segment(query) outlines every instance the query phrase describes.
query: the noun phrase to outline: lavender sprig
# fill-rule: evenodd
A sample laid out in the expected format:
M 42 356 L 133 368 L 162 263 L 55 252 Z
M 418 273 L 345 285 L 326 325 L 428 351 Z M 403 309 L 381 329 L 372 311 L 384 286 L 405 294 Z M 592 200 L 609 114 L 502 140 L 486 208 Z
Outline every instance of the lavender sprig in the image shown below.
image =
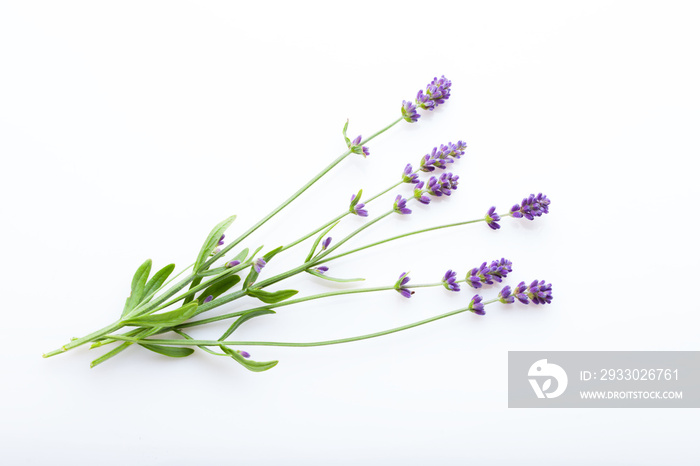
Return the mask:
M 503 288 L 496 299 L 487 302 L 479 295 L 474 296 L 467 307 L 398 328 L 359 337 L 315 343 L 231 342 L 225 340 L 244 320 L 260 315 L 271 314 L 273 307 L 316 298 L 312 297 L 289 300 L 298 290 L 267 290 L 269 286 L 305 271 L 322 277 L 329 269 L 323 263 L 349 253 L 328 257 L 335 250 L 363 230 L 394 212 L 403 215 L 412 213 L 407 204 L 409 200 L 398 194 L 391 210 L 378 216 L 338 241 L 331 247 L 332 238 L 326 234 L 342 217 L 351 213 L 360 216 L 369 215 L 360 201 L 362 191 L 352 196 L 348 211 L 311 235 L 325 229 L 317 238 L 308 257 L 302 264 L 269 279 L 257 283 L 257 276 L 275 255 L 287 247 L 281 246 L 258 257 L 259 249 L 250 255 L 247 247 L 221 267 L 211 268 L 212 264 L 284 208 L 347 156 L 352 153 L 368 156 L 369 150 L 366 143 L 402 120 L 414 123 L 420 118 L 417 108 L 432 111 L 450 98 L 451 82 L 444 77 L 435 79 L 423 90 L 418 92 L 415 103 L 404 101 L 401 110 L 401 118 L 364 141 L 360 135 L 351 141 L 347 136 L 347 122 L 343 130 L 348 150 L 283 203 L 242 235 L 224 247 L 224 233 L 236 216 L 230 217 L 215 227 L 207 238 L 192 268 L 192 273 L 169 289 L 164 284 L 175 265 L 165 266 L 149 280 L 151 263 L 147 260 L 137 271 L 132 281 L 132 292 L 120 320 L 46 355 L 51 356 L 91 341 L 99 346 L 121 340 L 123 344 L 96 360 L 93 364 L 102 362 L 117 354 L 127 346 L 136 343 L 166 356 L 183 357 L 192 353 L 196 346 L 212 354 L 231 357 L 252 371 L 266 370 L 276 365 L 277 361 L 262 362 L 248 361 L 249 353 L 228 346 L 251 344 L 278 346 L 310 346 L 341 343 L 379 336 L 410 328 L 463 312 L 470 311 L 484 316 L 484 305 L 497 301 L 508 303 L 518 300 L 542 304 L 552 302 L 551 284 L 536 280 L 527 287 L 523 281 L 514 291 L 507 287 Z M 409 164 L 405 167 L 400 182 L 415 185 L 412 197 L 424 204 L 430 203 L 430 197 L 450 196 L 457 187 L 459 177 L 449 172 L 431 177 L 425 182 L 419 180 L 418 171 L 430 172 L 447 167 L 463 155 L 466 144 L 459 141 L 436 147 L 423 158 L 417 171 Z M 259 308 L 246 308 L 233 314 L 240 317 L 219 340 L 194 340 L 182 332 L 182 328 L 201 324 L 208 320 L 189 321 L 197 315 L 244 296 L 256 298 L 267 305 Z M 408 286 L 408 273 L 401 274 L 394 286 L 323 294 L 316 297 L 392 289 L 409 299 L 413 293 L 410 288 L 425 286 L 441 286 L 458 293 L 460 287 L 456 272 L 449 269 L 438 284 Z M 512 269 L 509 261 L 502 259 L 472 270 L 464 281 L 475 288 L 501 281 Z M 548 212 L 549 199 L 541 194 L 525 199 L 511 210 L 507 216 L 532 219 Z M 483 220 L 493 229 L 498 229 L 500 218 L 493 206 Z M 181 340 L 157 340 L 148 337 L 171 330 L 185 339 Z M 112 334 L 125 326 L 136 327 L 122 335 Z M 252 269 L 244 281 L 236 274 L 246 269 Z M 224 353 L 210 351 L 209 346 L 219 347 Z M 458 225 L 453 224 L 422 230 L 426 231 Z M 322 278 L 336 281 L 350 281 L 355 279 Z M 363 250 L 389 240 L 358 248 Z M 234 317 L 229 315 L 214 318 L 218 320 Z M 173 303 L 181 307 L 168 310 Z M 313 255 L 320 243 L 321 251 Z M 233 288 L 240 281 L 240 289 Z

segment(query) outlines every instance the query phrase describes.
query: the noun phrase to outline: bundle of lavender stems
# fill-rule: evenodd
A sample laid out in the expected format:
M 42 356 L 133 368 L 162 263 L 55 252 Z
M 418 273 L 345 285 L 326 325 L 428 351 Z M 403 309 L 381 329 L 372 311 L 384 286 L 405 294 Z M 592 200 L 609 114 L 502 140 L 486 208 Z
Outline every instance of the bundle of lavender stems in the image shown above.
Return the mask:
M 464 286 L 479 290 L 503 282 L 512 271 L 512 263 L 504 258 L 482 263 L 460 278 L 455 270 L 447 270 L 439 283 L 411 284 L 408 272 L 400 273 L 395 283 L 373 288 L 351 288 L 295 298 L 297 290 L 280 288 L 279 283 L 293 276 L 304 273 L 335 282 L 351 282 L 359 280 L 333 277 L 328 264 L 341 257 L 407 237 L 433 231 L 484 222 L 492 230 L 499 229 L 506 218 L 533 220 L 548 213 L 550 201 L 544 194 L 531 194 L 505 212 L 498 213 L 495 207 L 489 208 L 484 217 L 412 231 L 348 250 L 342 248 L 349 240 L 388 216 L 412 214 L 411 203 L 429 204 L 434 198 L 451 195 L 458 187 L 460 177 L 446 170 L 464 154 L 467 144 L 461 140 L 440 145 L 421 158 L 416 167 L 408 163 L 390 187 L 366 199 L 361 191 L 351 195 L 346 210 L 295 241 L 265 252 L 260 248 L 252 252 L 240 244 L 351 154 L 370 156 L 367 143 L 401 122 L 412 124 L 420 120 L 419 110 L 432 111 L 449 101 L 452 83 L 443 76 L 434 79 L 410 101 L 403 101 L 399 118 L 365 140 L 360 135 L 351 140 L 347 135 L 348 123 L 342 128 L 347 150 L 280 205 L 241 235 L 227 243 L 225 233 L 235 219 L 233 215 L 212 228 L 194 262 L 171 278 L 176 266 L 170 263 L 151 275 L 152 261 L 147 259 L 136 271 L 131 282 L 131 292 L 117 321 L 81 338 L 76 338 L 43 357 L 51 357 L 87 344 L 92 348 L 110 348 L 91 363 L 91 368 L 113 358 L 126 349 L 135 345 L 168 357 L 187 357 L 199 349 L 209 354 L 233 359 L 249 370 L 259 372 L 273 368 L 278 361 L 254 361 L 242 347 L 264 346 L 312 347 L 352 342 L 395 333 L 466 312 L 481 316 L 485 315 L 487 305 L 494 303 L 546 304 L 552 302 L 552 285 L 540 280 L 521 282 L 515 286 L 504 286 L 488 301 L 480 294 L 473 294 L 463 307 L 406 325 L 369 334 L 316 342 L 234 341 L 230 337 L 246 321 L 260 316 L 274 314 L 276 308 L 347 294 L 395 291 L 405 298 L 411 298 L 417 288 L 442 287 L 452 292 L 460 292 Z M 312 238 L 313 242 L 304 260 L 295 268 L 264 279 L 266 265 L 278 255 Z M 197 340 L 188 335 L 189 329 L 221 321 L 232 321 L 227 330 L 215 340 Z M 259 306 L 205 318 L 202 314 L 247 296 L 261 301 Z M 366 218 L 361 226 L 337 241 L 329 234 L 342 220 L 351 215 Z M 380 213 L 371 215 L 370 203 L 404 184 L 412 188 L 412 195 L 396 194 L 392 205 L 377 209 Z M 172 338 L 158 338 L 163 334 L 169 334 Z

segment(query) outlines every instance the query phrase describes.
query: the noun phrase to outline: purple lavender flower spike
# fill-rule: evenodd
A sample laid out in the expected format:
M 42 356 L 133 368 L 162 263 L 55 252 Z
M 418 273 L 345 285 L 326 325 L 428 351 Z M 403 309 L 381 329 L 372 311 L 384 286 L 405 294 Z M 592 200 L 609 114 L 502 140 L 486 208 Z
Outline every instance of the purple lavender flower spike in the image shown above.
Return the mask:
M 426 172 L 431 172 L 436 169 L 446 169 L 447 164 L 454 163 L 455 159 L 459 159 L 464 154 L 464 150 L 468 146 L 461 140 L 454 144 L 450 142 L 446 145 L 442 143 L 439 148 L 435 146 L 432 151 L 424 156 L 421 160 L 419 170 Z
M 407 122 L 412 123 L 417 121 L 421 117 L 417 112 L 417 108 L 412 102 L 408 101 L 403 101 L 401 111 L 403 117 Z
M 399 277 L 399 278 L 395 284 L 394 287 L 396 291 L 406 298 L 410 298 L 415 292 L 408 289 L 404 286 L 410 281 L 409 275 L 408 277 L 408 272 L 403 272 Z
M 356 201 L 356 195 L 352 193 L 351 198 L 350 207 L 349 212 L 362 217 L 368 217 L 368 211 L 364 209 L 365 204 L 359 202 L 359 197 Z
M 315 271 L 321 274 L 323 274 L 329 270 L 330 269 L 326 266 L 320 266 L 314 268 Z
M 227 268 L 231 268 L 234 267 L 238 265 L 240 265 L 241 262 L 237 260 L 233 260 L 225 264 L 226 269 Z
M 528 304 L 530 300 L 534 304 L 544 304 L 551 303 L 553 298 L 552 291 L 552 284 L 546 284 L 544 280 L 541 281 L 535 280 L 529 286 L 524 282 L 520 282 L 513 292 L 515 296 L 522 304 Z
M 254 270 L 259 274 L 261 271 L 266 265 L 266 261 L 262 258 L 257 258 L 254 263 Z
M 218 243 L 219 246 L 222 246 L 224 243 L 225 234 L 222 234 Z
M 458 274 L 450 269 L 445 274 L 442 280 L 443 286 L 447 289 L 451 291 L 458 292 L 460 291 L 460 287 L 458 283 L 457 284 L 456 275 Z
M 499 301 L 506 304 L 511 304 L 515 301 L 515 297 L 511 293 L 511 288 L 510 286 L 506 286 L 499 292 L 498 297 Z
M 322 250 L 326 250 L 330 244 L 332 240 L 332 236 L 331 238 L 330 236 L 326 238 L 321 242 Z
M 238 352 L 242 357 L 247 359 L 250 358 L 250 354 L 248 352 L 241 350 L 238 351 Z
M 413 169 L 411 163 L 407 164 L 403 172 L 402 179 L 403 183 L 410 183 L 415 184 L 419 182 L 418 175 L 418 174 L 413 172 Z
M 423 90 L 418 91 L 416 101 L 417 106 L 423 109 L 432 111 L 447 100 L 450 96 L 451 81 L 447 80 L 443 75 L 440 79 L 434 78 L 432 82 L 427 85 L 425 93 Z
M 414 190 L 414 195 L 413 197 L 420 202 L 425 205 L 429 204 L 431 200 L 431 198 L 424 193 L 428 192 L 422 189 L 424 186 L 424 182 L 420 181 L 416 186 Z
M 512 270 L 512 262 L 506 259 L 502 258 L 500 260 L 492 261 L 488 267 L 486 262 L 482 263 L 480 267 L 471 269 L 467 274 L 466 283 L 476 289 L 480 288 L 485 284 L 491 285 L 495 282 L 501 282 Z
M 412 210 L 411 210 L 406 207 L 407 199 L 404 198 L 400 195 L 398 195 L 395 200 L 393 210 L 398 213 L 403 215 L 407 215 L 412 213 Z
M 525 218 L 529 220 L 534 220 L 534 217 L 539 217 L 549 212 L 548 207 L 551 201 L 546 196 L 540 193 L 536 196 L 533 194 L 523 200 L 521 204 L 517 204 L 512 207 L 510 211 L 510 215 L 515 218 Z
M 208 303 L 212 301 L 214 296 L 210 295 L 208 296 L 204 299 L 203 303 Z
M 470 302 L 469 306 L 469 310 L 478 315 L 485 315 L 484 305 L 482 302 L 483 299 L 479 294 L 475 295 L 474 296 Z
M 486 222 L 489 227 L 493 230 L 500 229 L 501 225 L 497 222 L 501 220 L 501 218 L 495 211 L 495 206 L 492 206 L 488 211 L 485 217 Z
M 528 296 L 533 303 L 534 304 L 545 304 L 551 303 L 553 298 L 552 293 L 552 284 L 545 284 L 544 280 L 538 282 L 538 280 L 534 280 L 528 287 Z

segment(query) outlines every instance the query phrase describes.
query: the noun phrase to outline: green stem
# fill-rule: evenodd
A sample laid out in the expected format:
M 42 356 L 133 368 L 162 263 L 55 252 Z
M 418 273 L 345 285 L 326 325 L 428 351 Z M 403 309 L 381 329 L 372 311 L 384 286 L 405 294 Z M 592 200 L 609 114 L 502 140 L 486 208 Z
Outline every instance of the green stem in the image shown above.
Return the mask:
M 367 245 L 339 254 L 319 260 L 316 264 L 322 264 L 347 255 L 392 241 L 418 234 L 441 229 L 448 228 L 485 221 L 483 218 L 468 221 L 455 223 L 433 227 L 422 229 L 392 237 Z
M 282 251 L 286 250 L 302 242 L 318 233 L 326 228 L 332 224 L 344 218 L 345 216 L 350 215 L 350 211 L 346 211 L 339 215 L 325 224 L 300 238 L 285 246 Z M 404 183 L 403 180 L 394 184 L 386 189 L 364 201 L 365 205 L 378 198 L 395 188 Z
M 196 321 L 187 322 L 178 326 L 178 328 L 187 328 L 224 320 L 242 315 L 249 312 L 259 310 L 276 308 L 318 299 L 347 294 L 353 294 L 380 291 L 393 290 L 394 286 L 387 286 L 383 287 L 368 288 L 349 290 L 342 290 L 331 292 L 323 293 L 281 302 L 235 312 Z
M 321 259 L 337 249 L 352 238 L 364 230 L 368 228 L 379 221 L 394 213 L 394 210 L 392 209 L 367 222 L 357 229 L 338 242 L 336 244 L 320 254 L 313 260 L 311 265 L 316 265 L 325 261 L 321 261 Z
M 246 238 L 292 202 L 316 182 L 349 155 L 351 154 L 350 149 L 340 156 L 310 180 L 289 198 L 271 212 L 252 227 L 224 248 L 205 263 L 205 267 L 209 266 Z M 364 141 L 364 143 L 368 142 L 394 126 L 403 120 L 403 116 L 384 128 L 374 134 Z
M 46 358 L 60 354 L 94 340 L 108 334 L 120 329 L 124 326 L 120 322 L 116 322 L 81 338 L 74 340 L 58 349 L 44 354 L 43 357 Z
M 154 344 L 178 346 L 218 346 L 222 345 L 231 346 L 268 346 L 291 347 L 307 347 L 324 346 L 359 341 L 378 337 L 398 332 L 416 327 L 462 313 L 472 310 L 467 307 L 398 327 L 378 332 L 354 337 L 322 341 L 301 343 L 291 342 L 249 341 L 231 341 L 203 340 L 191 340 L 151 339 L 139 340 L 134 338 L 117 335 L 111 335 L 109 337 L 125 341 L 138 342 L 145 342 L 150 344 Z M 499 300 L 495 299 L 483 303 L 485 306 Z

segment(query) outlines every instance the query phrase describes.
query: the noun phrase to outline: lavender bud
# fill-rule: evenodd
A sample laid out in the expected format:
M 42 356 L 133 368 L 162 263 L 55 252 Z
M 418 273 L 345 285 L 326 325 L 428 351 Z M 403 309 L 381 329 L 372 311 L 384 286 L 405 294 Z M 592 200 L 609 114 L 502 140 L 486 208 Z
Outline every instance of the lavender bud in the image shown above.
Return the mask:
M 414 190 L 414 195 L 413 197 L 420 202 L 426 205 L 430 203 L 430 197 L 425 194 L 428 191 L 423 190 L 424 182 L 420 181 L 416 186 Z
M 404 183 L 411 183 L 415 184 L 419 182 L 418 175 L 417 173 L 413 173 L 413 169 L 411 163 L 407 164 L 403 172 L 403 174 L 402 179 Z
M 506 286 L 499 292 L 498 297 L 499 301 L 506 304 L 510 304 L 514 302 L 515 301 L 515 297 L 511 294 L 511 288 L 510 286 Z
M 259 274 L 261 271 L 266 265 L 266 261 L 262 258 L 257 258 L 254 263 L 254 270 Z
M 492 206 L 488 211 L 485 217 L 486 222 L 489 227 L 493 230 L 500 229 L 501 226 L 497 222 L 501 220 L 501 218 L 495 211 L 495 206 Z
M 349 212 L 362 217 L 368 217 L 368 211 L 362 208 L 366 205 L 359 202 L 359 198 L 354 193 L 351 197 Z
M 321 274 L 323 274 L 329 270 L 330 269 L 326 266 L 319 266 L 312 269 Z
M 421 117 L 417 112 L 417 108 L 412 102 L 408 101 L 403 101 L 401 111 L 403 117 L 406 121 L 410 123 L 415 122 Z
M 224 243 L 225 234 L 222 234 L 218 243 L 219 246 L 222 246 Z
M 324 239 L 321 244 L 323 250 L 326 250 L 330 244 L 332 240 L 332 237 L 328 237 Z
M 410 298 L 415 292 L 411 291 L 404 286 L 410 281 L 409 275 L 408 277 L 408 272 L 403 272 L 399 277 L 399 278 L 395 284 L 394 287 L 396 291 L 406 298 Z
M 398 213 L 403 215 L 407 215 L 412 213 L 412 211 L 406 207 L 407 199 L 404 198 L 400 195 L 398 195 L 395 200 L 393 210 Z
M 250 354 L 247 352 L 242 350 L 238 350 L 238 352 L 242 357 L 247 359 L 250 358 Z
M 551 303 L 553 298 L 552 293 L 552 284 L 545 284 L 545 280 L 539 281 L 535 280 L 528 286 L 528 296 L 533 303 L 534 304 L 540 304 Z
M 451 291 L 458 292 L 460 291 L 460 287 L 458 283 L 457 284 L 456 275 L 458 274 L 450 269 L 445 274 L 442 280 L 443 286 L 447 289 Z
M 360 145 L 362 140 L 361 135 L 359 135 L 350 143 L 349 148 L 352 153 L 363 155 L 365 157 L 369 156 L 369 151 L 368 147 Z
M 469 310 L 478 315 L 485 315 L 484 306 L 482 302 L 483 299 L 479 294 L 475 295 L 474 296 L 470 302 L 469 306 Z
M 238 265 L 240 265 L 241 262 L 237 260 L 233 260 L 225 264 L 226 269 L 227 268 L 231 268 L 234 267 Z
M 214 296 L 210 295 L 208 296 L 204 299 L 203 303 L 208 303 L 212 301 Z

